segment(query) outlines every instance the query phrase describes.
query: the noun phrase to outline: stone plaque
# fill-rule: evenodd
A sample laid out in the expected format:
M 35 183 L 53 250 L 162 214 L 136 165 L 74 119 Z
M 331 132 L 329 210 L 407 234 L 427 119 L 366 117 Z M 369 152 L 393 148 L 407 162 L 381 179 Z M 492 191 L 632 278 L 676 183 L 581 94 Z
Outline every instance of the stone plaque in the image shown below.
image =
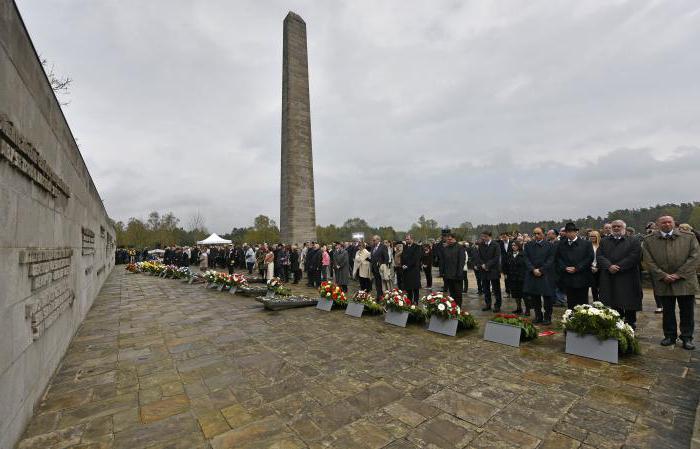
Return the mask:
M 386 311 L 385 316 L 385 321 L 386 323 L 401 327 L 406 327 L 407 321 L 409 316 L 409 312 Z
M 458 325 L 458 319 L 446 319 L 439 317 L 435 315 L 432 315 L 429 322 L 428 330 L 434 332 L 449 336 L 456 336 Z
M 82 255 L 91 255 L 95 253 L 95 233 L 90 229 L 82 226 Z
M 618 343 L 617 339 L 599 340 L 595 335 L 581 335 L 567 330 L 566 335 L 566 347 L 565 352 L 571 354 L 617 364 L 618 362 Z
M 267 290 L 267 291 L 265 295 L 266 298 L 274 298 L 275 296 L 275 291 L 273 290 Z
M 485 328 L 484 336 L 484 340 L 515 347 L 519 347 L 522 330 L 519 326 L 514 326 L 506 324 L 493 322 L 494 321 L 488 321 Z
M 237 286 L 232 286 L 229 291 L 230 294 L 235 294 L 238 288 Z
M 318 301 L 316 308 L 320 310 L 326 311 L 329 312 L 331 311 L 333 305 L 333 301 L 328 299 L 322 298 L 321 297 Z
M 357 318 L 361 317 L 364 309 L 364 304 L 359 303 L 355 302 L 349 301 L 346 309 L 345 314 L 353 317 L 357 317 Z
M 68 284 L 67 280 L 63 280 L 53 284 L 35 295 L 32 298 L 25 306 L 25 318 L 30 321 L 32 336 L 33 340 L 40 338 L 43 334 L 58 318 L 66 309 L 73 305 L 74 295 Z

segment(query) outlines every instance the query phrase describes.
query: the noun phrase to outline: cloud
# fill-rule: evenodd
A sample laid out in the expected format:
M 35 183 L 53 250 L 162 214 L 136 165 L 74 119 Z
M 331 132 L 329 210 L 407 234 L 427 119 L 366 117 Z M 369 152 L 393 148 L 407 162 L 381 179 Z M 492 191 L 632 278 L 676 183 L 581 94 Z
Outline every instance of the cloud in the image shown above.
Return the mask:
M 535 1 L 519 4 L 472 1 L 235 2 L 129 1 L 116 3 L 60 0 L 39 3 L 21 0 L 19 6 L 38 51 L 75 80 L 66 114 L 111 217 L 123 220 L 155 210 L 171 210 L 185 221 L 196 208 L 217 233 L 248 224 L 260 213 L 279 218 L 282 20 L 290 8 L 307 21 L 317 215 L 320 224 L 341 223 L 348 217 L 361 216 L 373 223 L 406 228 L 422 213 L 444 224 L 472 223 L 596 215 L 620 208 L 646 206 L 658 202 L 699 200 L 690 187 L 700 175 L 700 90 L 696 81 L 700 68 L 700 15 L 694 2 L 620 1 L 563 2 Z

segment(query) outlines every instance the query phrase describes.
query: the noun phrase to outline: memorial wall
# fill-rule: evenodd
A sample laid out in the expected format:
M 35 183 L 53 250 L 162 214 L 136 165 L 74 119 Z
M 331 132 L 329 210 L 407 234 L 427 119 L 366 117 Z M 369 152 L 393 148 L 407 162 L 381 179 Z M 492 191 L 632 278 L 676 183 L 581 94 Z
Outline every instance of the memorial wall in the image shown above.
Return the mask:
M 114 265 L 115 232 L 47 78 L 16 6 L 12 0 L 0 0 L 0 449 L 12 448 L 24 429 L 69 344 Z

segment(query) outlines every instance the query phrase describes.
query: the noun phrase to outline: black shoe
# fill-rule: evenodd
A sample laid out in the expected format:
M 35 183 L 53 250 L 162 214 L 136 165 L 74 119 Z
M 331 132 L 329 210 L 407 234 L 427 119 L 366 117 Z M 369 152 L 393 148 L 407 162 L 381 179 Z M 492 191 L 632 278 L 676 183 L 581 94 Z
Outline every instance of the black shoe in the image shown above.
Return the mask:
M 670 346 L 675 344 L 677 339 L 676 338 L 666 337 L 659 343 L 663 346 Z
M 542 325 L 547 326 L 551 325 L 552 324 L 551 319 L 544 319 L 541 323 Z
M 536 317 L 534 321 L 533 319 L 533 324 L 540 324 L 544 322 L 545 321 L 541 318 L 537 317 L 537 319 Z
M 682 347 L 687 350 L 693 350 L 695 349 L 695 345 L 693 344 L 692 340 L 688 339 L 682 339 Z
M 482 310 L 483 311 L 490 311 L 491 309 L 491 307 L 489 306 L 485 306 L 487 307 L 483 307 Z
M 500 313 L 501 309 L 498 307 L 496 307 L 493 309 L 494 313 Z
M 521 309 L 516 309 L 510 312 L 512 314 L 522 314 L 523 312 L 523 310 Z

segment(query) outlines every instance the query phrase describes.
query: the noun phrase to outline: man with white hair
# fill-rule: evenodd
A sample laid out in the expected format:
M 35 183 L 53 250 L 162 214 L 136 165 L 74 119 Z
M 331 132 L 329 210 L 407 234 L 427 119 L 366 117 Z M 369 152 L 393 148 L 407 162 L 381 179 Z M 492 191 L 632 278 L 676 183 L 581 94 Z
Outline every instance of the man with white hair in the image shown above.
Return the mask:
M 601 301 L 605 304 L 617 310 L 625 320 L 632 328 L 636 330 L 636 312 L 642 310 L 642 292 L 639 266 L 641 261 L 641 245 L 638 239 L 628 236 L 626 232 L 626 223 L 621 220 L 613 220 L 611 224 L 611 233 L 609 237 L 601 240 L 597 253 L 596 260 L 600 275 L 599 294 Z
M 645 237 L 643 245 L 644 259 L 650 274 L 654 279 L 654 291 L 660 298 L 663 305 L 663 328 L 665 337 L 661 342 L 661 346 L 670 346 L 676 343 L 678 335 L 675 309 L 678 302 L 680 318 L 680 336 L 684 349 L 693 350 L 694 316 L 695 295 L 699 289 L 696 271 L 700 260 L 700 246 L 694 235 L 681 230 L 675 229 L 675 222 L 672 216 L 663 216 L 658 218 L 656 224 L 658 229 Z

